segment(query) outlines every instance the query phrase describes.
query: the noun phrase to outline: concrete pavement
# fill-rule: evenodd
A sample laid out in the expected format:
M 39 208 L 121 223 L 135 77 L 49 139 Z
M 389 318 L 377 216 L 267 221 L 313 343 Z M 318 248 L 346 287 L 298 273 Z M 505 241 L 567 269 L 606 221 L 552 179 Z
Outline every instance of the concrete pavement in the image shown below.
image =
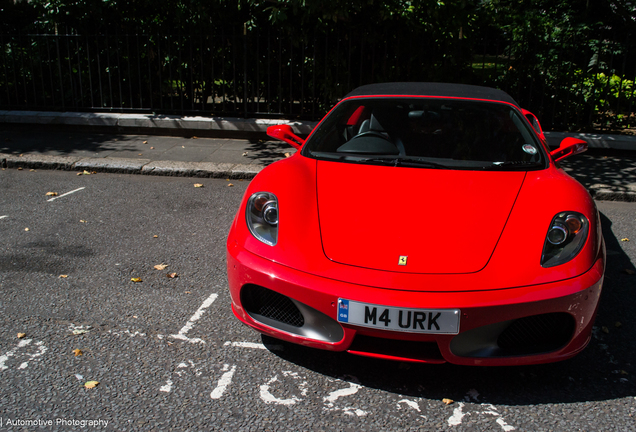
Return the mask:
M 294 153 L 295 149 L 284 143 L 269 139 L 265 134 L 266 128 L 272 124 L 286 123 L 284 120 L 192 118 L 169 116 L 154 116 L 130 114 L 63 113 L 29 113 L 21 117 L 14 112 L 0 111 L 0 164 L 3 168 L 50 169 L 200 177 L 231 178 L 252 178 L 264 167 Z M 556 147 L 564 136 L 576 136 L 587 140 L 591 148 L 588 153 L 572 157 L 563 163 L 564 169 L 588 188 L 595 199 L 606 200 L 636 201 L 636 137 L 617 135 L 549 133 L 545 133 L 551 146 Z M 295 121 L 291 122 L 296 132 L 302 135 L 309 133 L 316 123 Z

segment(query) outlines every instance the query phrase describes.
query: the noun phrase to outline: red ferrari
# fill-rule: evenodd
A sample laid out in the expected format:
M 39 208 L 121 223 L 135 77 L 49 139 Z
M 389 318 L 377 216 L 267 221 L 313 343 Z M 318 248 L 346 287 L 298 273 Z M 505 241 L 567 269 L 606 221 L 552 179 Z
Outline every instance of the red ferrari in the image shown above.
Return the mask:
M 227 244 L 227 265 L 233 312 L 242 322 L 269 336 L 310 347 L 401 361 L 471 365 L 513 365 L 545 363 L 567 359 L 582 351 L 589 341 L 603 283 L 605 252 L 598 211 L 586 189 L 560 169 L 559 160 L 587 150 L 586 142 L 566 137 L 557 149 L 550 152 L 536 117 L 523 109 L 505 92 L 485 87 L 429 83 L 386 83 L 360 87 L 342 99 L 304 140 L 294 134 L 289 125 L 271 126 L 267 133 L 300 149 L 293 156 L 264 168 L 250 183 L 229 233 Z

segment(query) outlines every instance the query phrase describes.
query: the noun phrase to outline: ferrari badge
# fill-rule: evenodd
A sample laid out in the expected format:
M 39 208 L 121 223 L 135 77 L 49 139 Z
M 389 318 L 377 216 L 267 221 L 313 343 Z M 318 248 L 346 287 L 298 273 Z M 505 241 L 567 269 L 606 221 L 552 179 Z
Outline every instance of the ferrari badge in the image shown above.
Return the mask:
M 400 256 L 399 259 L 398 265 L 405 266 L 407 265 L 407 256 Z

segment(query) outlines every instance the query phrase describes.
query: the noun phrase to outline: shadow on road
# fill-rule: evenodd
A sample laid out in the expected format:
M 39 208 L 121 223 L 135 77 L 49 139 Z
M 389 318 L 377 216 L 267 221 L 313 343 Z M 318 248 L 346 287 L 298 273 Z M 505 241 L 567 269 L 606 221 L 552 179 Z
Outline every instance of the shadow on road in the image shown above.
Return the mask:
M 636 270 L 629 258 L 622 250 L 618 239 L 612 231 L 612 223 L 605 215 L 601 214 L 604 235 L 608 251 L 608 260 L 602 297 L 591 342 L 583 352 L 571 360 L 545 365 L 509 367 L 467 367 L 448 364 L 438 365 L 393 362 L 307 348 L 282 342 L 284 350 L 272 350 L 272 354 L 299 365 L 325 375 L 350 381 L 353 376 L 362 385 L 402 395 L 437 400 L 448 398 L 458 401 L 464 400 L 476 390 L 480 395 L 479 402 L 512 405 L 566 403 L 613 399 L 636 395 L 636 369 L 632 364 L 636 355 L 634 340 L 636 297 L 632 294 L 635 277 L 624 270 Z M 265 345 L 281 345 L 280 341 L 263 335 L 262 340 Z

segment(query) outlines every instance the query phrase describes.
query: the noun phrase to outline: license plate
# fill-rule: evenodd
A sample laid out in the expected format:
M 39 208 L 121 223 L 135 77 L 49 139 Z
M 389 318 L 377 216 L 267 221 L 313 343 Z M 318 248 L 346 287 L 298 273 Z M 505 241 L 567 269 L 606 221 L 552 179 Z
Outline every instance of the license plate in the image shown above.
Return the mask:
M 459 334 L 460 309 L 415 309 L 377 305 L 342 299 L 338 299 L 338 322 L 374 328 L 394 331 L 424 333 L 447 334 Z

